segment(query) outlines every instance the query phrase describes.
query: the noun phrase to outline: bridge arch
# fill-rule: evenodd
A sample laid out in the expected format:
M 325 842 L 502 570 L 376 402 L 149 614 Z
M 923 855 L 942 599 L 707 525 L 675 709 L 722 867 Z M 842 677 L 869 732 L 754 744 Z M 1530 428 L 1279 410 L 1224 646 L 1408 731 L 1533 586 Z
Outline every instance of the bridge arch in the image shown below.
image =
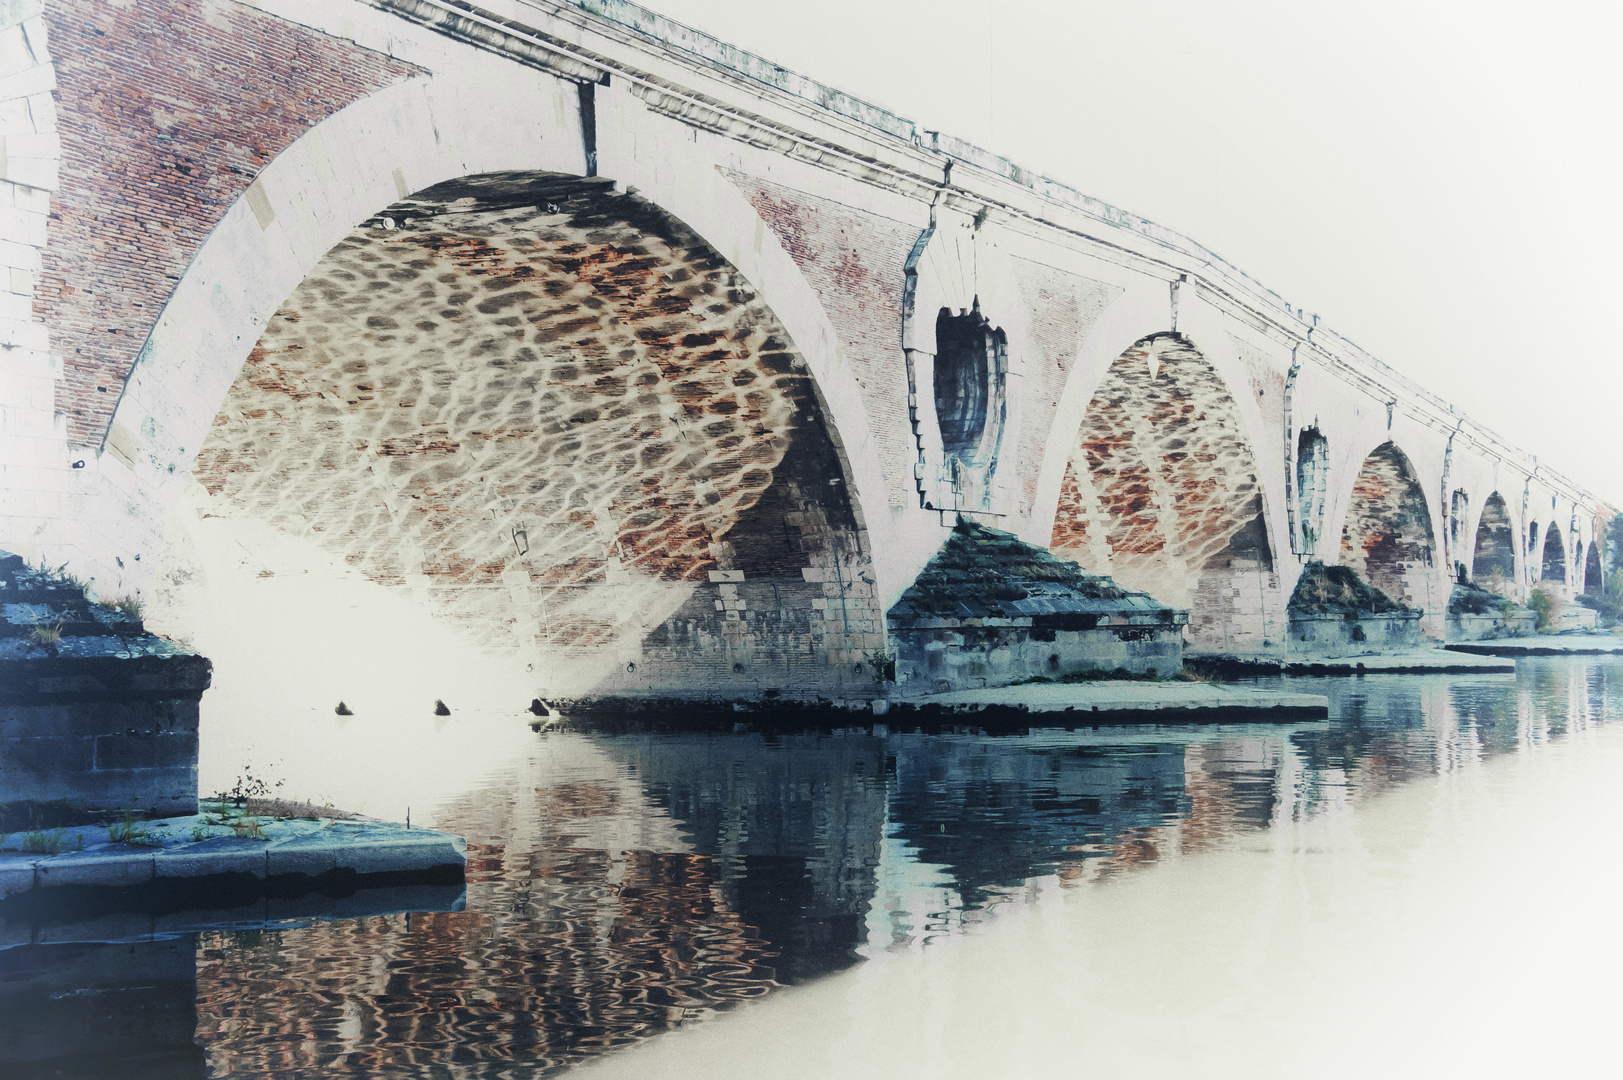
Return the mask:
M 1538 581 L 1543 582 L 1550 582 L 1564 585 L 1568 583 L 1567 559 L 1561 531 L 1557 523 L 1551 522 L 1545 530 L 1539 563 L 1540 571 Z
M 1191 610 L 1188 638 L 1195 647 L 1230 648 L 1262 645 L 1282 617 L 1282 597 L 1258 464 L 1240 407 L 1225 378 L 1190 337 L 1163 331 L 1139 339 L 1112 362 L 1097 383 L 1079 424 L 1048 541 L 1053 549 L 1175 607 Z
M 1604 590 L 1603 572 L 1601 554 L 1602 541 L 1597 538 L 1589 544 L 1584 563 L 1582 590 L 1584 594 L 1592 596 L 1601 596 Z
M 165 506 L 173 504 L 227 391 L 271 317 L 322 257 L 357 225 L 413 192 L 465 176 L 519 171 L 579 175 L 586 170 L 575 83 L 524 73 L 484 83 L 445 76 L 417 78 L 366 96 L 312 127 L 275 158 L 222 216 L 160 312 L 125 383 L 94 468 L 100 497 L 114 516 L 126 565 L 116 568 L 111 552 L 88 546 L 86 565 L 115 591 L 147 588 L 164 539 Z M 855 514 L 865 523 L 884 502 L 882 474 L 854 377 L 816 294 L 747 201 L 697 155 L 659 154 L 657 170 L 642 158 L 627 157 L 615 180 L 687 225 L 732 266 L 779 318 L 799 350 L 849 481 Z M 607 100 L 598 102 L 598 123 L 614 122 L 615 110 Z M 500 113 L 487 107 L 492 99 L 509 103 Z
M 1516 571 L 1515 530 L 1506 502 L 1498 492 L 1494 490 L 1484 501 L 1479 517 L 1475 538 L 1471 572 L 1473 580 L 1480 586 L 1508 595 L 1517 577 Z
M 155 526 L 111 576 L 149 587 L 164 545 L 163 525 L 193 469 L 216 501 L 313 538 L 372 579 L 409 590 L 421 605 L 536 668 L 528 642 L 598 646 L 597 685 L 631 691 L 673 688 L 672 678 L 715 692 L 761 690 L 872 691 L 859 659 L 881 644 L 863 499 L 883 489 L 860 400 L 817 297 L 743 197 L 703 161 L 661 154 L 657 175 L 628 172 L 613 184 L 588 178 L 578 130 L 563 122 L 507 126 L 493 120 L 488 100 L 508 100 L 519 117 L 558 117 L 576 98 L 575 84 L 534 78 L 483 90 L 430 77 L 373 94 L 323 121 L 279 155 L 222 219 L 167 303 L 133 369 L 97 463 L 103 484 Z M 763 638 L 749 630 L 766 597 L 790 618 Z M 602 460 L 597 486 L 559 469 L 593 452 Z M 464 315 L 480 322 L 447 351 L 445 330 Z M 544 593 L 574 584 L 582 595 L 549 611 Z M 570 366 L 544 346 L 564 343 L 589 354 Z M 380 362 L 374 344 L 410 354 L 395 370 Z M 701 639 L 708 656 L 660 664 Z M 479 521 L 477 539 L 456 523 Z M 612 598 L 585 585 L 616 586 Z
M 1341 531 L 1339 561 L 1397 602 L 1434 614 L 1447 600 L 1446 590 L 1438 596 L 1439 586 L 1434 582 L 1436 541 L 1434 523 L 1426 495 L 1408 455 L 1390 440 L 1379 445 L 1366 457 L 1353 483 Z

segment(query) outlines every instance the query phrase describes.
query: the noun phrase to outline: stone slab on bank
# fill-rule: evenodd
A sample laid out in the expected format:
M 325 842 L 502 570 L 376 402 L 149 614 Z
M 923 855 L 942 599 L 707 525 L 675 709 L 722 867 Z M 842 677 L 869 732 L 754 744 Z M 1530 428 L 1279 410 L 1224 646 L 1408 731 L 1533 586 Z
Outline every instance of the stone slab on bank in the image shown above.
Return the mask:
M 1607 634 L 1563 634 L 1559 635 L 1539 635 L 1509 639 L 1449 643 L 1445 648 L 1458 653 L 1502 657 L 1582 655 L 1623 655 L 1623 638 Z
M 453 834 L 383 822 L 348 820 L 259 820 L 260 837 L 234 834 L 230 827 L 210 823 L 202 814 L 137 823 L 144 836 L 139 843 L 115 842 L 103 826 L 70 827 L 60 831 L 61 854 L 21 853 L 23 834 L 17 832 L 0 839 L 0 901 L 37 890 L 70 886 L 125 889 L 152 886 L 178 888 L 187 880 L 217 879 L 223 875 L 247 875 L 264 882 L 338 874 L 387 879 L 395 885 L 417 877 L 426 881 L 461 873 L 465 865 L 466 840 Z
M 1329 701 L 1325 695 L 1215 685 L 1196 682 L 1149 682 L 1105 681 L 1081 683 L 1041 683 L 951 692 L 908 701 L 893 701 L 885 712 L 889 717 L 928 717 L 1020 720 L 1031 725 L 1080 721 L 1088 724 L 1286 722 L 1328 719 Z
M 1424 648 L 1339 657 L 1289 658 L 1212 653 L 1188 654 L 1185 665 L 1204 674 L 1222 676 L 1411 674 L 1515 673 L 1514 660 L 1466 651 L 1451 651 L 1454 647 Z

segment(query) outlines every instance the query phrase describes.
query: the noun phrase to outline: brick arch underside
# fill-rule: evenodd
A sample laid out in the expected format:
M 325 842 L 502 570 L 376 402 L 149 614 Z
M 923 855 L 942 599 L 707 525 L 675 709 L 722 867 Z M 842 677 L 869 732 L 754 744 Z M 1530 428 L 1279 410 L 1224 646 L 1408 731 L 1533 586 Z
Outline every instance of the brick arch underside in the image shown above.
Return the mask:
M 1406 456 L 1390 441 L 1378 447 L 1366 458 L 1354 483 L 1341 538 L 1340 561 L 1396 602 L 1418 609 L 1429 609 L 1448 598 L 1431 596 L 1432 530 L 1430 515 L 1422 489 Z
M 775 316 L 730 265 L 691 231 L 642 200 L 600 191 L 550 205 L 495 209 L 501 199 L 456 203 L 453 181 L 365 222 L 326 255 L 276 313 L 235 381 L 198 458 L 194 473 L 222 514 L 249 517 L 311 540 L 375 582 L 404 589 L 487 652 L 558 664 L 587 651 L 619 647 L 621 682 L 652 690 L 672 676 L 721 684 L 770 668 L 758 681 L 781 687 L 843 665 L 842 627 L 825 625 L 823 574 L 804 571 L 862 551 L 842 469 L 804 362 Z
M 1472 567 L 1472 578 L 1479 585 L 1504 593 L 1515 578 L 1515 530 L 1503 498 L 1495 491 L 1485 501 L 1476 534 Z
M 1158 335 L 1136 343 L 1111 364 L 1087 408 L 1064 477 L 1051 547 L 1094 571 L 1107 573 L 1128 588 L 1145 591 L 1165 603 L 1190 610 L 1187 638 L 1195 647 L 1220 648 L 1260 645 L 1284 625 L 1284 601 L 1269 545 L 1254 455 L 1246 439 L 1236 401 L 1218 372 L 1188 341 L 1173 335 Z

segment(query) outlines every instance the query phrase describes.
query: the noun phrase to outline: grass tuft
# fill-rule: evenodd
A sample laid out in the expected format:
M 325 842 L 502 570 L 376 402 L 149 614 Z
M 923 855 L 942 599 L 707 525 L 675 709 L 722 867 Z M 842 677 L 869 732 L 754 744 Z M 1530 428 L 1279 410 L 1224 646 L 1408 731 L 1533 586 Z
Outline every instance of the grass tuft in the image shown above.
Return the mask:
M 53 651 L 60 643 L 62 639 L 62 627 L 65 620 L 60 618 L 53 624 L 48 624 L 35 623 L 28 635 L 28 641 L 33 645 Z

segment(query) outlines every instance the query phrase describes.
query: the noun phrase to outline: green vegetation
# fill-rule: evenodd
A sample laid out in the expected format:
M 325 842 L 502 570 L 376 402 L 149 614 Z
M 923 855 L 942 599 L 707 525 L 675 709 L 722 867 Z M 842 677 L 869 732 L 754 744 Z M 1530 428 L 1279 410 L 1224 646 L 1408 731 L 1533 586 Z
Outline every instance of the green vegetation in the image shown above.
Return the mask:
M 65 836 L 65 827 L 59 827 L 48 832 L 38 829 L 32 829 L 23 833 L 20 844 L 20 851 L 32 854 L 55 855 L 67 849 L 67 842 Z
M 62 638 L 62 629 L 65 619 L 60 617 L 55 624 L 50 625 L 35 623 L 28 635 L 28 640 L 31 645 L 43 648 L 54 653 Z
M 229 803 L 240 809 L 250 813 L 254 812 L 254 804 L 261 804 L 273 800 L 275 794 L 283 785 L 285 781 L 279 779 L 272 783 L 263 776 L 255 776 L 251 765 L 245 765 L 231 790 L 216 793 L 215 799 L 223 803 Z
M 1537 620 L 1537 629 L 1542 632 L 1550 629 L 1560 614 L 1563 606 L 1561 601 L 1553 592 L 1535 588 L 1529 596 L 1526 607 L 1535 613 Z
M 134 809 L 127 809 L 124 815 L 123 821 L 115 823 L 109 828 L 108 838 L 110 842 L 117 843 L 144 844 L 150 840 L 151 836 L 143 825 L 136 821 Z
M 868 654 L 867 661 L 872 671 L 876 683 L 895 682 L 895 658 L 883 650 L 874 650 Z
M 140 621 L 144 614 L 144 603 L 139 597 L 132 595 L 127 595 L 118 598 L 104 605 L 135 621 Z

